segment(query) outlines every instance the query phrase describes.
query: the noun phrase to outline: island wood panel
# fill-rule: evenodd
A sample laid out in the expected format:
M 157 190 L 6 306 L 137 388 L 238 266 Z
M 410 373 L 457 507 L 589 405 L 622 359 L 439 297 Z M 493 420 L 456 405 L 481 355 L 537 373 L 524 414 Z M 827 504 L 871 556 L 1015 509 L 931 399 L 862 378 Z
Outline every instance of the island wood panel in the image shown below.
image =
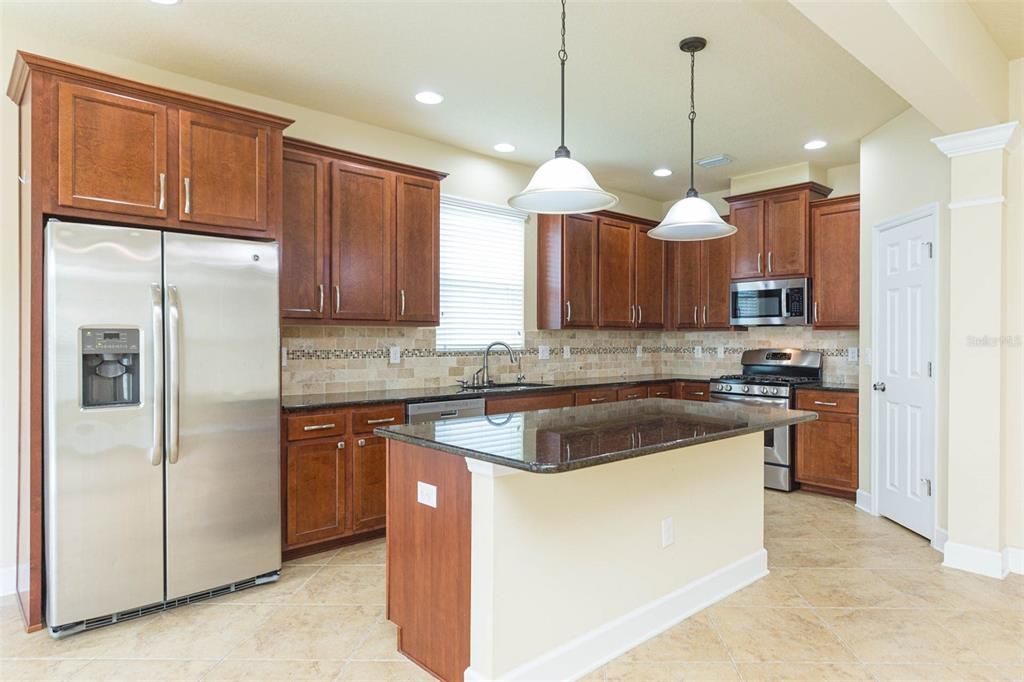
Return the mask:
M 637 225 L 635 229 L 636 246 L 635 285 L 635 298 L 637 309 L 635 327 L 640 328 L 663 329 L 665 325 L 666 302 L 665 298 L 666 284 L 666 241 L 652 238 L 647 234 L 653 227 Z
M 352 497 L 351 527 L 354 533 L 386 527 L 386 440 L 378 436 L 367 436 L 353 439 L 353 445 L 351 449 Z
M 496 397 L 487 399 L 485 405 L 485 411 L 486 415 L 501 414 L 567 407 L 574 406 L 574 394 L 570 391 L 565 392 L 550 393 L 528 396 Z
M 765 246 L 767 253 L 765 267 L 770 278 L 780 278 L 806 276 L 809 271 L 808 191 L 795 191 L 770 196 L 765 201 Z
M 387 446 L 387 507 L 390 520 L 387 542 L 387 616 L 398 628 L 398 650 L 442 680 L 460 682 L 470 661 L 471 506 L 472 480 L 464 458 L 389 439 Z M 433 507 L 416 502 L 419 481 L 436 487 L 438 505 Z
M 168 107 L 160 103 L 141 100 L 69 82 L 59 82 L 58 87 L 58 201 L 63 206 L 103 210 L 120 214 L 167 218 L 168 146 Z
M 759 278 L 763 276 L 764 233 L 762 228 L 764 211 L 764 203 L 760 198 L 730 203 L 730 223 L 737 228 L 737 232 L 731 237 L 731 279 L 746 279 Z
M 283 224 L 280 239 L 280 302 L 282 318 L 324 319 L 328 297 L 326 275 L 328 266 L 327 261 L 326 178 L 329 167 L 326 161 L 317 155 L 285 148 L 283 166 Z
M 397 175 L 395 188 L 397 199 L 395 238 L 396 263 L 395 274 L 398 300 L 393 303 L 397 321 L 424 323 L 428 325 L 438 325 L 440 320 L 439 300 L 440 260 L 440 230 L 439 226 L 440 200 L 439 182 L 420 178 Z
M 731 303 L 730 280 L 732 245 L 733 236 L 701 242 L 701 305 L 700 328 L 712 330 L 731 330 Z
M 632 224 L 616 220 L 601 218 L 598 222 L 598 326 L 608 328 L 632 328 L 635 324 L 635 268 L 636 264 L 634 230 Z
M 702 242 L 674 242 L 670 247 L 672 259 L 670 283 L 671 325 L 673 329 L 699 329 L 701 319 L 700 310 L 704 302 L 702 298 L 703 281 L 701 264 Z
M 393 318 L 394 214 L 394 175 L 388 172 L 348 162 L 334 161 L 332 165 L 331 292 L 331 317 L 344 320 L 387 321 Z
M 346 506 L 346 487 L 347 465 L 346 440 L 320 440 L 289 445 L 286 449 L 286 488 L 285 543 L 289 546 L 301 545 L 335 537 L 346 532 L 349 525 Z
M 859 194 L 813 202 L 810 209 L 810 230 L 812 259 L 813 295 L 812 314 L 814 328 L 834 329 L 859 327 L 860 223 Z

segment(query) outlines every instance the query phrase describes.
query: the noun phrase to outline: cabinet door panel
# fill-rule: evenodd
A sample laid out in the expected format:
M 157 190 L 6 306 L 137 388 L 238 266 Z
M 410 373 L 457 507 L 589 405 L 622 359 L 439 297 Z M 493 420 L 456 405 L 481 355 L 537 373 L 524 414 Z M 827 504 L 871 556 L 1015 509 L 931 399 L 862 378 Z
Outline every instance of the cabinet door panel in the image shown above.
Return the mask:
M 333 538 L 346 534 L 345 490 L 346 481 L 344 441 L 318 441 L 287 446 L 286 456 L 286 545 L 293 546 Z
M 565 327 L 592 327 L 596 322 L 598 251 L 598 241 L 597 220 L 591 216 L 568 215 L 564 218 L 562 256 L 562 282 L 564 298 L 562 302 L 562 317 Z
M 179 160 L 182 182 L 179 193 L 179 218 L 183 221 L 247 229 L 260 232 L 267 231 L 268 187 L 267 181 L 269 128 L 223 117 L 182 110 L 179 114 Z
M 321 157 L 297 151 L 285 150 L 283 166 L 283 227 L 281 237 L 280 301 L 282 316 L 292 318 L 323 319 L 327 303 L 327 284 L 325 280 L 326 223 L 325 186 L 326 163 Z
M 353 530 L 357 532 L 380 528 L 386 526 L 386 440 L 381 437 L 366 437 L 355 440 L 355 446 L 352 450 L 352 469 L 353 475 L 352 502 Z
M 727 237 L 701 242 L 702 296 L 701 327 L 708 329 L 729 329 L 731 317 L 730 270 L 731 255 L 734 251 L 730 242 L 736 235 Z
M 397 289 L 398 299 L 395 303 L 398 321 L 418 322 L 436 325 L 439 321 L 439 261 L 440 253 L 439 238 L 439 183 L 431 181 L 403 176 L 397 176 L 397 215 L 396 219 Z
M 130 215 L 167 218 L 167 108 L 163 105 L 122 96 L 62 81 L 58 86 L 58 200 L 61 205 Z
M 812 310 L 815 328 L 857 328 L 859 324 L 859 270 L 860 224 L 859 201 L 855 198 L 849 201 L 820 207 L 811 205 L 811 235 L 812 257 L 813 295 L 814 300 Z
M 636 238 L 635 294 L 637 310 L 636 326 L 640 328 L 662 329 L 665 325 L 666 255 L 666 243 L 662 240 L 652 238 L 647 235 L 649 228 L 639 228 L 635 230 Z
M 763 228 L 764 210 L 764 202 L 760 198 L 746 201 L 735 202 L 730 205 L 729 223 L 736 227 L 737 231 L 731 238 L 731 279 L 758 278 L 764 276 L 763 254 L 764 250 L 764 232 Z
M 336 160 L 333 165 L 331 228 L 331 305 L 332 319 L 386 321 L 392 319 L 394 215 L 394 176 L 387 172 Z
M 599 240 L 598 253 L 599 260 L 598 271 L 599 284 L 598 291 L 599 327 L 633 327 L 635 322 L 635 301 L 634 297 L 635 265 L 635 242 L 633 225 L 617 221 L 601 219 L 598 222 L 598 236 Z
M 808 193 L 804 191 L 774 195 L 765 200 L 765 247 L 767 251 L 767 274 L 770 278 L 805 276 L 808 272 Z
M 848 492 L 856 491 L 858 484 L 858 450 L 857 417 L 825 413 L 819 413 L 818 421 L 802 423 L 796 426 L 795 475 L 797 481 L 804 483 L 832 488 Z
M 672 310 L 672 324 L 675 329 L 692 329 L 700 327 L 702 298 L 701 254 L 702 248 L 701 242 L 676 242 L 671 245 L 672 261 L 671 287 L 670 294 Z

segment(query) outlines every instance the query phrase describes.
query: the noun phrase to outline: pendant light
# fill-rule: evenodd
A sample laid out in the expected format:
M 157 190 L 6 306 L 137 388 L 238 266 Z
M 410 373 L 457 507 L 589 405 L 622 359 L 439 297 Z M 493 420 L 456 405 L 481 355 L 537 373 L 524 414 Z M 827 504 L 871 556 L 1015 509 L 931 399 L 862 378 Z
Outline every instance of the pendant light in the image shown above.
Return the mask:
M 723 221 L 716 210 L 709 202 L 700 198 L 694 186 L 694 124 L 696 117 L 694 101 L 695 54 L 706 46 L 707 40 L 701 37 L 689 37 L 681 41 L 679 46 L 682 51 L 690 54 L 691 61 L 690 78 L 690 112 L 688 117 L 690 125 L 690 186 L 684 198 L 673 205 L 661 223 L 647 233 L 649 237 L 670 241 L 691 241 L 708 240 L 728 236 L 736 232 L 737 228 Z
M 605 191 L 597 184 L 592 175 L 584 165 L 572 159 L 569 150 L 565 145 L 565 68 L 567 53 L 565 48 L 566 0 L 562 0 L 561 27 L 561 48 L 558 53 L 561 69 L 561 144 L 556 150 L 553 158 L 539 167 L 524 191 L 510 198 L 508 202 L 510 206 L 530 213 L 553 214 L 587 213 L 609 208 L 615 205 L 618 200 L 616 196 Z

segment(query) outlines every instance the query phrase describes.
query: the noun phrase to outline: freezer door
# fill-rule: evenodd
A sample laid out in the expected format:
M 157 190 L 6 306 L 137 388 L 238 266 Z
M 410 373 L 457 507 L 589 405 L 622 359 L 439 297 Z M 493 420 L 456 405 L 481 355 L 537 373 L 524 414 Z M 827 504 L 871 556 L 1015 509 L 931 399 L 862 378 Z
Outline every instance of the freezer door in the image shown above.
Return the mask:
M 280 569 L 280 502 L 278 256 L 276 244 L 172 233 L 164 233 L 164 258 L 167 364 L 167 420 L 166 509 L 167 599 L 173 599 Z
M 161 349 L 161 234 L 155 231 L 50 221 L 45 229 L 45 411 L 44 444 L 46 575 L 46 619 L 51 628 L 162 601 L 164 596 L 163 511 Z

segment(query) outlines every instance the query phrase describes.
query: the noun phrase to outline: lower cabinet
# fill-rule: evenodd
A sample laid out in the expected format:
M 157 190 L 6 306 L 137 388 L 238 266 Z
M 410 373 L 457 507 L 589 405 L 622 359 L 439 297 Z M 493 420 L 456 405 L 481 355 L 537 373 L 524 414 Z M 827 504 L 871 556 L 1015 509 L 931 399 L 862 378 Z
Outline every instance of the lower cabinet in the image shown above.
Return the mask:
M 679 381 L 674 384 L 672 397 L 678 399 L 700 401 L 709 401 L 710 385 L 708 382 L 692 381 Z
M 352 529 L 357 532 L 381 528 L 386 525 L 386 440 L 378 436 L 356 438 L 352 452 Z
M 798 390 L 795 403 L 796 409 L 816 411 L 819 420 L 797 424 L 795 428 L 795 478 L 805 489 L 854 499 L 858 486 L 858 422 L 856 393 L 813 390 Z
M 286 546 L 297 546 L 334 538 L 346 532 L 346 444 L 344 440 L 322 440 L 287 445 L 285 450 L 286 466 L 286 492 L 284 541 Z
M 498 397 L 486 400 L 484 412 L 488 415 L 568 407 L 574 405 L 573 392 L 561 392 L 559 393 L 548 393 L 532 396 L 522 396 Z

